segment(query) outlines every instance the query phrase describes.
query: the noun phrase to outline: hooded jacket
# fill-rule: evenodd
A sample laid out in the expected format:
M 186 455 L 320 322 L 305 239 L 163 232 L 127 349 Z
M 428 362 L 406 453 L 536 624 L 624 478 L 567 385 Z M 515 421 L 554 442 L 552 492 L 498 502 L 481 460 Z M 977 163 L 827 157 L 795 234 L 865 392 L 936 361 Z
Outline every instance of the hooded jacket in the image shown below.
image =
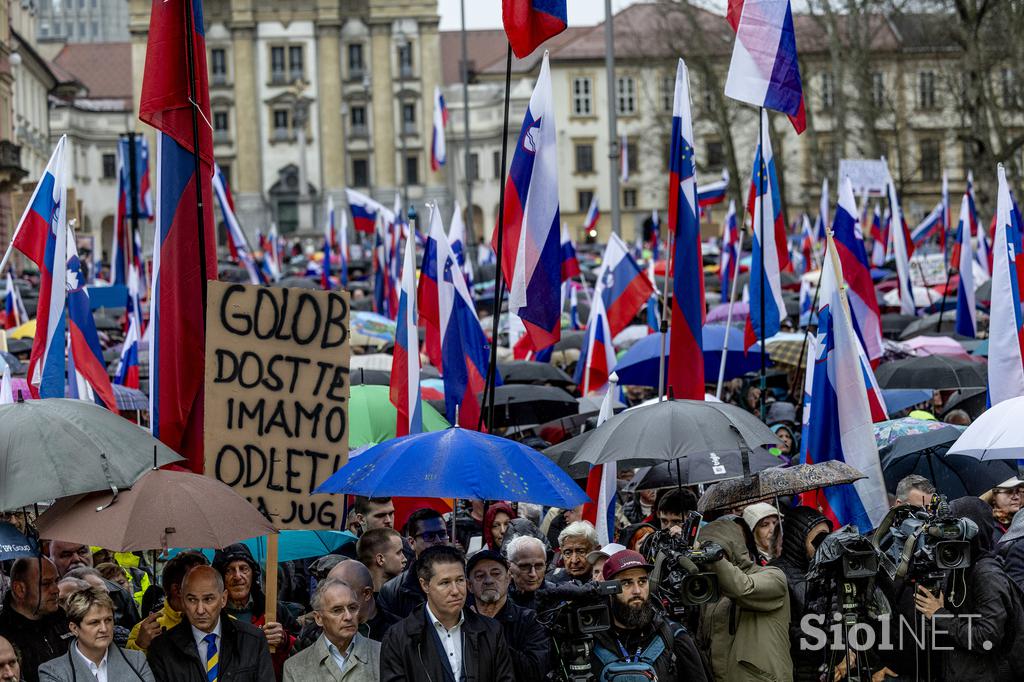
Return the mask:
M 510 520 L 516 518 L 516 514 L 509 504 L 503 503 L 495 503 L 488 508 L 484 515 L 482 532 L 485 547 L 496 551 L 500 549 L 496 544 L 492 532 L 492 526 L 496 515 L 500 512 L 504 512 L 509 516 Z
M 698 642 L 710 655 L 712 672 L 717 682 L 793 682 L 793 673 L 790 655 L 790 607 L 786 577 L 779 568 L 757 566 L 750 555 L 741 525 L 743 521 L 732 515 L 711 522 L 700 531 L 699 538 L 701 545 L 714 541 L 725 550 L 726 558 L 709 565 L 718 577 L 721 599 L 702 607 Z
M 801 618 L 807 613 L 824 613 L 828 602 L 815 593 L 814 585 L 806 579 L 810 561 L 806 551 L 806 541 L 812 529 L 824 521 L 832 531 L 832 523 L 815 508 L 804 506 L 795 506 L 786 513 L 783 525 L 781 556 L 769 564 L 782 570 L 786 577 L 789 593 L 791 619 L 789 628 L 790 652 L 794 667 L 794 679 L 798 682 L 817 682 L 820 676 L 819 667 L 825 657 L 822 651 L 801 651 L 800 643 L 803 633 L 800 627 Z

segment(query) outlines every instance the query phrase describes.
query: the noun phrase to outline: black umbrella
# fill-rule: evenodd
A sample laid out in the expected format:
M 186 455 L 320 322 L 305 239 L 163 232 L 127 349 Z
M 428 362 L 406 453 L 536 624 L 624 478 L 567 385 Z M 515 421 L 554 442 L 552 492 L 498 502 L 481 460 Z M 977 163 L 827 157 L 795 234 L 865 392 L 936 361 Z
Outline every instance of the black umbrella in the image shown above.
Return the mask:
M 939 335 L 947 336 L 955 333 L 956 312 L 948 310 L 941 314 L 941 326 L 939 323 L 940 313 L 933 313 L 917 319 L 905 327 L 899 337 L 902 341 L 921 335 Z
M 672 462 L 665 462 L 638 470 L 634 478 L 625 488 L 630 491 L 652 489 L 684 485 L 692 485 L 722 481 L 727 479 L 742 478 L 744 474 L 741 458 L 722 458 L 718 472 L 712 471 L 707 458 L 697 457 L 684 457 Z M 781 465 L 783 461 L 762 446 L 749 452 L 749 467 L 751 472 L 758 472 Z M 721 466 L 727 470 L 721 474 Z
M 350 370 L 350 381 L 351 385 L 379 385 L 386 386 L 390 384 L 390 373 L 382 370 L 359 368 L 354 368 Z
M 881 388 L 911 388 L 944 389 L 984 388 L 987 384 L 986 369 L 984 364 L 970 360 L 962 360 L 954 357 L 941 355 L 929 355 L 884 363 L 876 370 L 876 377 Z
M 585 340 L 585 331 L 567 331 L 562 333 L 559 341 L 554 344 L 553 350 L 558 351 L 572 349 L 581 350 Z
M 21 338 L 19 339 L 8 339 L 7 342 L 8 351 L 13 354 L 25 353 L 31 351 L 33 340 L 32 338 Z
M 554 418 L 575 413 L 579 410 L 576 398 L 563 389 L 558 387 L 523 384 L 510 384 L 496 387 L 494 396 L 495 414 L 495 426 L 515 426 L 544 423 Z
M 320 285 L 309 278 L 300 276 L 292 276 L 283 278 L 272 284 L 272 286 L 286 288 L 296 288 L 319 289 Z
M 372 311 L 373 307 L 373 299 L 370 297 L 365 297 L 360 299 L 351 299 L 350 304 L 350 309 L 353 311 Z M 314 286 L 308 288 L 318 288 L 320 287 Z
M 550 384 L 565 387 L 574 385 L 573 379 L 561 369 L 545 362 L 518 360 L 498 364 L 498 369 L 504 384 Z
M 768 468 L 747 479 L 732 480 L 718 483 L 708 489 L 699 499 L 697 510 L 702 513 L 713 510 L 727 509 L 771 498 L 784 497 L 836 485 L 852 483 L 866 477 L 860 471 L 842 461 L 831 460 L 820 463 L 800 464 L 783 468 Z
M 760 446 L 777 447 L 780 443 L 774 433 L 750 413 L 734 405 L 697 400 L 667 400 L 630 409 L 611 418 L 594 432 L 571 463 L 600 464 L 613 461 L 630 466 L 651 466 L 686 456 L 706 458 L 712 466 L 728 466 L 714 462 L 729 457 L 738 457 Z
M 905 446 L 881 459 L 886 488 L 893 493 L 900 479 L 912 474 L 922 475 L 934 484 L 938 492 L 952 499 L 967 496 L 977 496 L 1011 478 L 1017 474 L 1015 465 L 1010 460 L 995 460 L 983 461 L 964 455 L 950 455 L 946 454 L 953 441 L 948 440 L 912 452 Z M 918 435 L 943 434 L 947 429 L 941 429 Z M 919 436 L 909 436 L 900 440 L 908 440 Z M 953 429 L 958 437 L 961 431 Z
M 554 462 L 573 479 L 587 478 L 591 466 L 588 462 L 584 462 L 573 464 L 572 461 L 589 438 L 595 431 L 588 431 L 546 448 L 541 452 Z
M 897 338 L 910 324 L 916 322 L 919 318 L 913 315 L 907 315 L 896 313 L 887 313 L 881 315 L 881 326 L 883 335 L 893 338 Z
M 954 409 L 960 409 L 965 411 L 970 416 L 972 420 L 977 419 L 987 408 L 987 389 L 983 388 L 973 388 L 960 390 L 953 393 L 943 406 L 943 416 Z

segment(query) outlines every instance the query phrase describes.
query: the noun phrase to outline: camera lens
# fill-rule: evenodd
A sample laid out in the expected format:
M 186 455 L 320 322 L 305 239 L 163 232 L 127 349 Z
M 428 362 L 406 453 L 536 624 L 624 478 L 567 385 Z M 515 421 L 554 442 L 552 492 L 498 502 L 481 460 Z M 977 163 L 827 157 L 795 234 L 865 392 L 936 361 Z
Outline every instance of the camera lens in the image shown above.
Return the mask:
M 962 554 L 957 546 L 944 545 L 940 549 L 939 556 L 942 563 L 948 565 L 958 565 L 962 560 Z

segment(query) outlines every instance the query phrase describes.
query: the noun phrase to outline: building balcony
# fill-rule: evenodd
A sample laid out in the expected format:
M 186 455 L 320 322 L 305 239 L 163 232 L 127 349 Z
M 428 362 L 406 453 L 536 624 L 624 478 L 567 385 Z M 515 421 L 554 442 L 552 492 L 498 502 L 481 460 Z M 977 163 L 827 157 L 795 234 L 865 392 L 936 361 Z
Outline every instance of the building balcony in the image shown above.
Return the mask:
M 213 140 L 215 144 L 231 144 L 232 141 L 230 133 L 228 130 L 214 130 L 213 135 Z
M 230 85 L 228 78 L 226 73 L 212 73 L 210 79 L 210 86 L 219 86 L 221 87 Z
M 354 125 L 350 127 L 349 135 L 351 138 L 355 138 L 364 139 L 369 137 L 369 133 L 368 126 L 364 125 Z
M 8 140 L 0 140 L 0 189 L 7 191 L 27 176 L 28 172 L 21 165 L 20 157 L 21 155 L 21 147 Z

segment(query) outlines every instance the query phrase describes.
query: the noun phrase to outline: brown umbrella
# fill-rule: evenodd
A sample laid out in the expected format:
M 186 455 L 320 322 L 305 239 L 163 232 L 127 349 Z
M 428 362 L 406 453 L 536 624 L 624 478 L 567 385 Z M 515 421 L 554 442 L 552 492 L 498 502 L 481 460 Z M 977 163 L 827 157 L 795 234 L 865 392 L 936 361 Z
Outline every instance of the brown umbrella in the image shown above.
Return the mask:
M 793 495 L 825 487 L 855 482 L 866 477 L 863 473 L 842 461 L 830 460 L 822 463 L 795 465 L 791 467 L 766 469 L 755 474 L 748 479 L 736 479 L 719 482 L 708 488 L 698 502 L 698 511 L 704 513 L 708 511 L 726 509 L 778 497 Z
M 170 547 L 207 547 L 220 548 L 251 537 L 276 533 L 274 526 L 247 501 L 228 486 L 212 478 L 187 472 L 154 469 L 145 474 L 129 490 L 121 491 L 112 500 L 110 491 L 62 498 L 37 519 L 37 527 L 42 538 L 100 546 L 115 551 L 155 550 Z

